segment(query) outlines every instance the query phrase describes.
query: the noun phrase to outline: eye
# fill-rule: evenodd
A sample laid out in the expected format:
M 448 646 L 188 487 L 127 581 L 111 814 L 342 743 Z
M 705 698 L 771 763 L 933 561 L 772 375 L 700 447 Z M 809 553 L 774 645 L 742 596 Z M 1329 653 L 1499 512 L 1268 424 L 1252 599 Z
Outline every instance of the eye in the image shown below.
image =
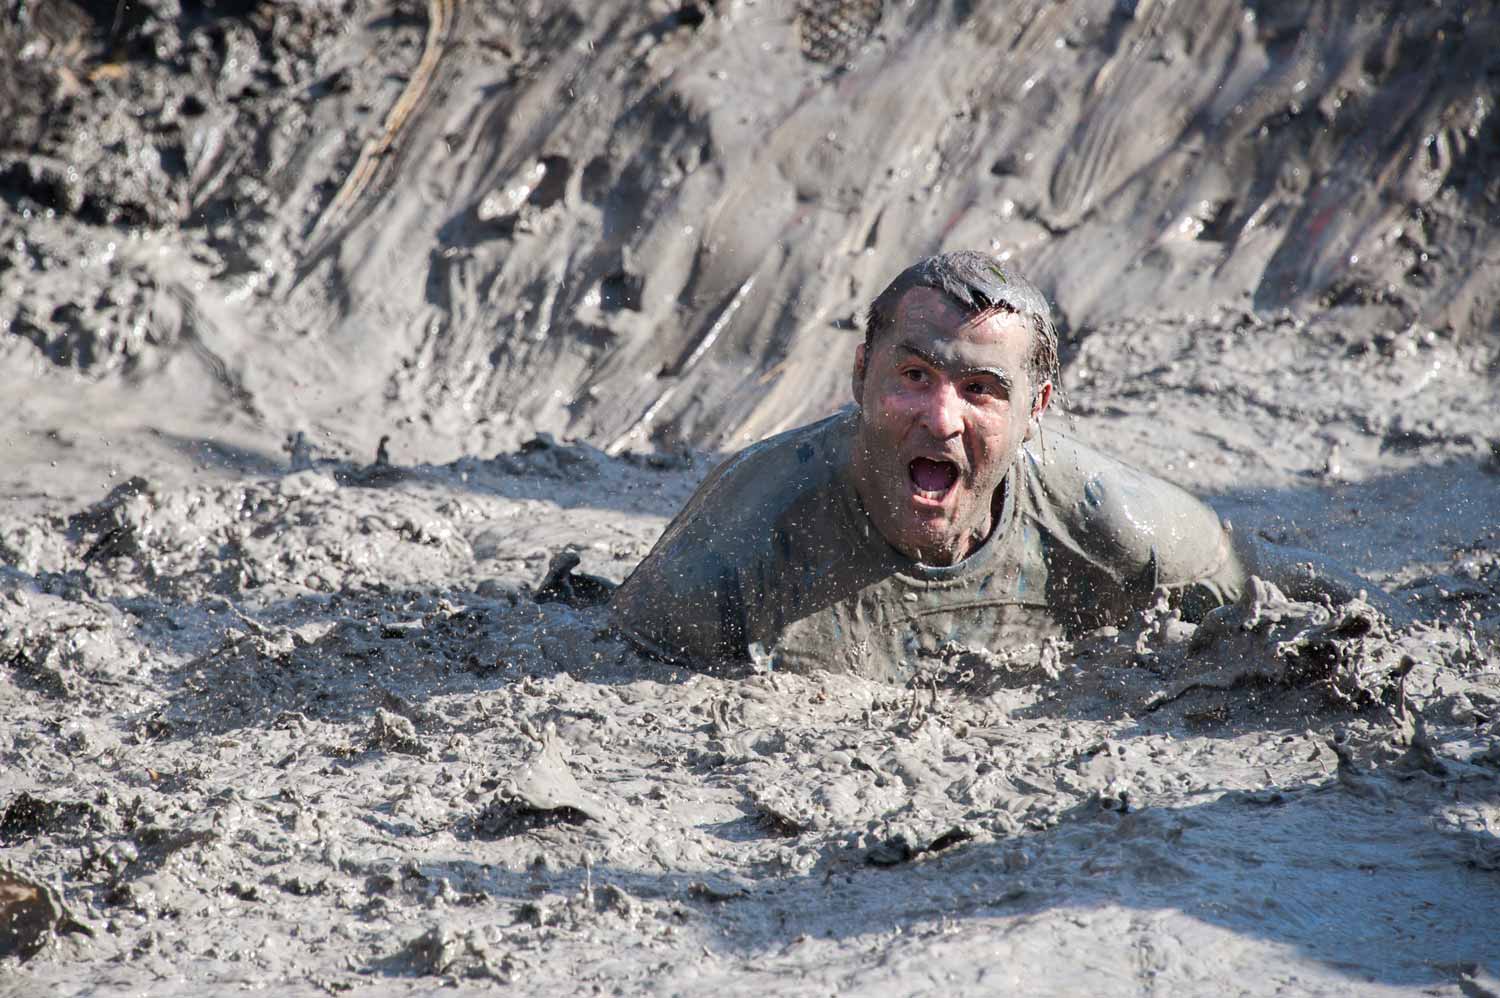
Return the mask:
M 986 397 L 1003 398 L 1006 394 L 1001 386 L 992 381 L 986 380 L 975 380 L 965 383 L 964 389 L 967 394 Z
M 924 383 L 927 379 L 927 375 L 925 371 L 918 367 L 909 367 L 901 370 L 901 377 L 909 382 L 916 384 Z

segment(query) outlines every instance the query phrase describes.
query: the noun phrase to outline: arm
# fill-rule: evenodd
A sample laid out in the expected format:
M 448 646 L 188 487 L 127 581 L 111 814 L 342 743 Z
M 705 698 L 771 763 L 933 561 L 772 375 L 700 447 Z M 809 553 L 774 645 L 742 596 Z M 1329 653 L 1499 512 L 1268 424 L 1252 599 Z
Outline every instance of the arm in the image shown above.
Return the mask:
M 722 552 L 729 532 L 723 529 L 725 493 L 736 490 L 720 488 L 728 462 L 710 475 L 667 528 L 647 556 L 615 591 L 610 600 L 611 623 L 633 644 L 651 656 L 696 670 L 713 671 L 746 657 L 745 616 L 742 582 L 735 563 Z
M 656 548 L 615 592 L 610 602 L 611 621 L 634 645 L 651 655 L 696 670 L 716 671 L 747 658 L 743 599 L 738 574 L 708 552 L 685 550 L 679 545 Z
M 1291 598 L 1303 601 L 1349 602 L 1364 591 L 1366 600 L 1398 625 L 1413 619 L 1402 603 L 1331 559 L 1306 551 L 1269 544 L 1227 526 L 1207 504 L 1175 485 L 1064 437 L 1055 438 L 1039 480 L 1047 495 L 1039 497 L 1039 506 L 1063 513 L 1055 520 L 1068 545 L 1112 575 L 1139 607 L 1156 587 L 1164 587 L 1187 621 L 1195 621 L 1212 608 L 1239 599 L 1253 574 L 1275 585 Z
M 634 643 L 652 654 L 697 670 L 718 671 L 748 662 L 750 641 L 770 642 L 786 622 L 785 587 L 797 583 L 789 555 L 816 549 L 830 511 L 830 484 L 837 482 L 852 413 L 845 412 L 762 441 L 729 458 L 707 477 L 639 566 L 614 594 L 611 603 L 613 621 Z

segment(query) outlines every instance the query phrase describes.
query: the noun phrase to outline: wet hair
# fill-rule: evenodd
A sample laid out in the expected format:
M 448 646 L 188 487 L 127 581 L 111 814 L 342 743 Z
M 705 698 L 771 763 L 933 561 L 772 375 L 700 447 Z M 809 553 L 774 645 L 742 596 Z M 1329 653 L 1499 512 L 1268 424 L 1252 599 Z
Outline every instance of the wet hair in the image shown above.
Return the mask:
M 1059 379 L 1058 341 L 1050 307 L 1044 295 L 1027 279 L 1005 268 L 999 260 L 985 253 L 965 250 L 928 257 L 908 267 L 895 278 L 868 307 L 864 347 L 868 355 L 879 337 L 894 326 L 896 305 L 907 292 L 918 287 L 931 288 L 942 292 L 968 311 L 971 317 L 999 312 L 1018 314 L 1031 326 L 1032 334 L 1027 366 L 1034 398 L 1043 383 L 1050 382 L 1056 387 Z

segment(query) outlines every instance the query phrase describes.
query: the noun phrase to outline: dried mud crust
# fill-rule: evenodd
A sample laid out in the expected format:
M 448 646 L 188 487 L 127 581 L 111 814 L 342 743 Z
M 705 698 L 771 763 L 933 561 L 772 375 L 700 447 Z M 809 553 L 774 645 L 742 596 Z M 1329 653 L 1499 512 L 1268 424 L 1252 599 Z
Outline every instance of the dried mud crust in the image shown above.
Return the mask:
M 1016 975 L 1043 973 L 1062 991 L 1118 989 L 1137 942 L 1191 949 L 1162 964 L 1157 976 L 1186 984 L 1226 953 L 1257 966 L 1268 991 L 1292 980 L 1351 995 L 1373 980 L 1395 991 L 1459 980 L 1422 951 L 1399 957 L 1368 918 L 1309 936 L 1298 919 L 1369 910 L 1423 921 L 1456 968 L 1495 962 L 1500 710 L 1493 605 L 1472 602 L 1473 618 L 1397 631 L 1363 603 L 1333 608 L 1293 602 L 1263 585 L 1195 628 L 1158 609 L 1129 629 L 1038 649 L 945 648 L 905 690 L 842 676 L 694 676 L 640 658 L 609 631 L 604 611 L 533 599 L 554 550 L 575 549 L 583 568 L 618 580 L 662 524 L 656 513 L 703 470 L 659 469 L 554 445 L 445 468 L 402 468 L 374 487 L 331 465 L 225 488 L 128 482 L 75 515 L 9 525 L 0 599 L 0 830 L 6 862 L 51 893 L 41 926 L 11 958 L 16 981 L 62 994 L 142 987 L 173 995 L 211 985 L 398 992 L 444 983 L 546 994 L 560 987 L 756 989 L 793 975 L 849 992 L 884 989 L 893 957 L 898 981 L 925 981 L 935 959 L 959 986 L 992 980 L 997 944 Z M 621 497 L 645 490 L 644 511 L 599 513 L 584 501 L 602 479 Z M 1053 957 L 1059 933 L 1096 954 L 1092 966 L 1061 970 Z M 506 517 L 549 521 L 541 532 L 483 533 Z M 1375 902 L 1370 877 L 1409 900 Z M 544 483 L 550 504 L 517 496 Z

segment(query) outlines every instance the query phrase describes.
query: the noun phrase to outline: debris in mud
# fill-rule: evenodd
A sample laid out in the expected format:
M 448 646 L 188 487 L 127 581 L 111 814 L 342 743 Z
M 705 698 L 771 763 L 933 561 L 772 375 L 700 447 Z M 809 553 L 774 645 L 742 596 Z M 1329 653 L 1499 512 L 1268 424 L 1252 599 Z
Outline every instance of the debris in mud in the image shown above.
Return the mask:
M 370 730 L 369 743 L 372 749 L 384 749 L 411 755 L 422 755 L 426 750 L 417 734 L 415 726 L 409 718 L 383 708 L 377 708 Z
M 580 477 L 594 478 L 599 475 L 601 465 L 608 459 L 603 452 L 585 443 L 578 442 L 560 443 L 549 433 L 541 433 L 522 444 L 514 454 L 499 454 L 494 457 L 493 464 L 504 473 L 520 476 L 535 476 L 559 480 L 575 480 Z
M 904 832 L 897 832 L 875 844 L 865 854 L 866 865 L 881 867 L 895 866 L 910 862 L 924 855 L 935 853 L 974 840 L 975 834 L 973 830 L 956 826 L 936 836 L 925 843 L 912 841 Z
M 289 434 L 283 448 L 289 458 L 289 471 L 294 474 L 313 469 L 315 465 L 311 445 L 307 439 L 305 431 L 299 430 Z
M 542 827 L 559 824 L 577 825 L 598 819 L 604 814 L 601 805 L 581 788 L 569 768 L 555 726 L 549 723 L 542 733 L 540 747 L 529 761 L 521 766 L 474 819 L 474 830 L 483 837 L 504 838 Z
M 410 470 L 393 464 L 390 459 L 388 447 L 391 437 L 387 434 L 380 438 L 374 460 L 370 464 L 361 466 L 341 465 L 334 470 L 334 478 L 341 485 L 370 488 L 390 486 L 409 479 L 413 476 Z
M 553 555 L 546 574 L 537 588 L 533 597 L 536 603 L 560 602 L 576 609 L 602 605 L 608 602 L 615 588 L 614 584 L 597 576 L 575 571 L 581 563 L 581 557 L 575 549 L 568 548 Z
M 24 877 L 0 865 L 0 958 L 16 955 L 24 960 L 36 955 L 54 935 L 72 933 L 93 934 L 92 929 L 75 919 L 64 906 L 54 890 L 49 886 Z

